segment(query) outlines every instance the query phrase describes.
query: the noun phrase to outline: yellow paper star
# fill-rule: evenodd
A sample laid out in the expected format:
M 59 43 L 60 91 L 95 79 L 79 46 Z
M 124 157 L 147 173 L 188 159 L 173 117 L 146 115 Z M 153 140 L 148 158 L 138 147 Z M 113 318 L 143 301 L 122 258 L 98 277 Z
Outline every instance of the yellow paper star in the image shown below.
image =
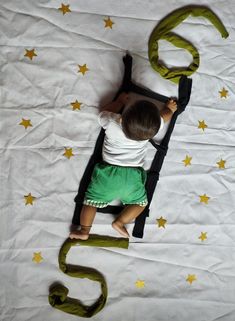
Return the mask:
M 207 232 L 201 232 L 201 234 L 199 238 L 199 240 L 200 238 L 202 242 L 203 241 L 207 239 Z
M 210 198 L 211 197 L 208 197 L 205 193 L 204 195 L 200 195 L 200 202 L 203 203 L 208 204 L 208 202 Z
M 72 148 L 65 148 L 65 153 L 63 155 L 69 159 L 70 159 L 70 157 L 74 156 L 73 151 L 72 153 Z
M 225 165 L 226 161 L 221 159 L 219 162 L 216 163 L 218 164 L 220 169 L 225 169 Z
M 137 288 L 141 288 L 145 287 L 145 281 L 141 280 L 137 280 L 135 283 L 135 284 Z
M 204 132 L 205 128 L 209 127 L 205 124 L 204 120 L 202 121 L 198 121 L 199 123 L 198 128 L 200 129 L 201 128 Z
M 227 98 L 228 92 L 228 90 L 227 90 L 223 87 L 221 91 L 219 91 L 220 95 L 220 98 L 224 98 L 222 97 Z
M 21 123 L 18 124 L 21 125 L 25 127 L 26 130 L 27 128 L 28 127 L 32 127 L 31 120 L 27 120 L 23 118 L 22 119 Z
M 35 49 L 29 50 L 25 49 L 26 52 L 24 56 L 30 58 L 32 60 L 34 56 L 38 56 L 37 55 L 34 51 L 35 51 Z
M 30 192 L 28 195 L 24 196 L 25 200 L 25 205 L 31 204 L 32 206 L 33 204 L 33 203 L 36 198 L 37 197 L 32 196 Z
M 105 28 L 110 27 L 108 28 L 112 29 L 112 26 L 114 23 L 110 18 L 109 16 L 108 19 L 104 19 L 105 24 Z
M 40 263 L 43 259 L 42 255 L 41 257 L 41 252 L 34 252 L 34 257 L 33 255 L 32 261 L 36 263 Z
M 76 109 L 80 110 L 82 103 L 77 101 L 77 99 L 75 102 L 71 103 L 71 104 L 73 108 L 73 110 L 77 110 Z
M 183 161 L 185 164 L 185 166 L 191 165 L 191 163 L 192 157 L 189 157 L 187 154 L 186 157 Z
M 79 66 L 79 70 L 78 73 L 81 72 L 84 76 L 85 74 L 88 70 L 89 70 L 86 65 L 86 64 L 82 65 L 77 65 Z
M 166 221 L 163 217 L 159 217 L 161 218 L 157 219 L 159 229 L 161 227 L 165 228 L 165 224 L 167 223 L 167 219 Z
M 64 15 L 67 13 L 71 12 L 70 8 L 68 7 L 71 5 L 65 5 L 62 3 L 60 8 L 57 9 L 60 10 L 63 14 Z
M 189 274 L 187 279 L 185 280 L 187 281 L 191 284 L 194 283 L 192 282 L 197 280 L 196 275 L 193 275 Z

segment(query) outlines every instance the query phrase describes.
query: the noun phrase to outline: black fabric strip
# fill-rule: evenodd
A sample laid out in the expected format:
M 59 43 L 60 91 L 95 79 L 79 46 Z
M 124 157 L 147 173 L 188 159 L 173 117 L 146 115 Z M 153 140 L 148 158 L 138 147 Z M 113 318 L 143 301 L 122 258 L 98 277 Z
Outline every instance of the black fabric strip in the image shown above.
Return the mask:
M 83 204 L 84 196 L 90 182 L 92 174 L 95 164 L 102 161 L 102 149 L 104 138 L 105 133 L 104 129 L 101 129 L 95 145 L 94 151 L 89 161 L 82 178 L 79 185 L 78 193 L 74 200 L 76 204 L 75 203 L 75 208 L 72 221 L 72 224 L 76 225 L 80 225 L 80 215 Z M 128 54 L 123 57 L 124 67 L 124 74 L 122 84 L 114 99 L 115 100 L 119 93 L 124 91 L 128 93 L 131 81 L 132 61 L 132 57 Z M 112 207 L 112 211 L 114 210 Z
M 192 84 L 192 80 L 187 78 L 186 76 L 182 76 L 180 80 L 178 92 L 178 103 L 177 101 L 178 109 L 174 114 L 169 125 L 167 132 L 164 137 L 160 145 L 161 149 L 158 149 L 152 162 L 151 167 L 148 173 L 146 185 L 146 188 L 148 200 L 148 206 L 144 210 L 137 218 L 135 221 L 135 225 L 132 233 L 133 237 L 142 238 L 144 234 L 145 219 L 149 214 L 149 209 L 156 186 L 159 179 L 159 174 L 167 151 L 170 138 L 175 125 L 176 120 L 179 114 L 183 112 L 189 101 L 190 97 Z

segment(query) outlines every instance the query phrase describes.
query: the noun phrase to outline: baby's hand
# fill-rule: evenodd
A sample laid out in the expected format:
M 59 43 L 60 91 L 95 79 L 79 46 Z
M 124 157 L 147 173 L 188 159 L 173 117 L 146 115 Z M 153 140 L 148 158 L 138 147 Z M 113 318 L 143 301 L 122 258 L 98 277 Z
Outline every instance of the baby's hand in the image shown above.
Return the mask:
M 166 103 L 166 107 L 172 111 L 174 113 L 177 109 L 177 104 L 175 100 L 171 99 L 167 101 L 169 102 Z
M 126 105 L 128 103 L 129 99 L 129 95 L 127 93 L 123 92 L 118 96 L 117 100 L 121 102 L 122 104 Z

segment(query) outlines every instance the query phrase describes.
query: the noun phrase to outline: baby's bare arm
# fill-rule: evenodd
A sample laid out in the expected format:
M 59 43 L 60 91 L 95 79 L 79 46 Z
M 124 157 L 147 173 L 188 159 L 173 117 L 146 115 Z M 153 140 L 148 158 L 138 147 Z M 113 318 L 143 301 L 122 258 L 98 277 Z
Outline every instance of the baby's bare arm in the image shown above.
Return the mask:
M 123 93 L 120 94 L 116 100 L 102 107 L 101 107 L 100 111 L 109 111 L 115 113 L 120 113 L 120 112 L 123 107 L 128 101 L 129 99 L 128 94 L 127 94 L 123 92 Z
M 165 123 L 166 122 L 169 121 L 174 113 L 177 109 L 177 105 L 176 101 L 175 101 L 172 99 L 170 99 L 166 104 L 164 108 L 160 111 L 160 115 L 163 119 Z

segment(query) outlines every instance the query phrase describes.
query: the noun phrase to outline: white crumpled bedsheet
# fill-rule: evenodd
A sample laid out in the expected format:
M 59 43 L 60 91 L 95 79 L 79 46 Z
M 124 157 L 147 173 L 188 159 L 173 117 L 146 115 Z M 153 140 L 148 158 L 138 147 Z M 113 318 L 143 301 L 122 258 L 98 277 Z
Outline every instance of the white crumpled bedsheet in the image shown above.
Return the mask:
M 81 299 L 88 305 L 97 298 L 100 292 L 99 286 L 87 280 L 74 279 L 65 275 L 59 270 L 57 261 L 59 249 L 68 235 L 74 208 L 74 200 L 80 180 L 93 149 L 100 128 L 97 122 L 98 106 L 111 100 L 120 86 L 123 74 L 122 58 L 127 50 L 133 55 L 133 79 L 138 83 L 167 96 L 177 96 L 177 86 L 161 77 L 150 66 L 147 53 L 148 38 L 156 25 L 163 17 L 175 9 L 190 4 L 185 0 L 148 1 L 80 0 L 69 0 L 63 5 L 69 5 L 71 12 L 62 14 L 60 1 L 41 0 L 37 1 L 9 0 L 0 3 L 0 68 L 0 132 L 1 174 L 0 193 L 0 321 L 70 321 L 82 319 L 52 308 L 48 302 L 48 288 L 55 280 L 64 283 L 70 290 L 70 296 Z M 197 5 L 207 5 L 220 17 L 231 36 L 224 40 L 210 22 L 202 18 L 189 18 L 174 30 L 192 42 L 200 52 L 201 62 L 199 69 L 192 77 L 193 83 L 191 100 L 185 112 L 178 117 L 151 206 L 150 216 L 147 220 L 144 239 L 131 238 L 128 250 L 96 248 L 73 248 L 68 256 L 68 262 L 95 267 L 104 274 L 108 284 L 109 293 L 106 307 L 91 320 L 98 321 L 235 321 L 235 97 L 235 35 L 235 4 L 233 0 L 198 0 Z M 160 45 L 160 56 L 171 66 L 183 66 L 190 64 L 191 56 L 161 40 Z M 118 236 L 111 228 L 112 216 L 98 213 L 93 228 L 93 233 Z M 83 76 L 78 67 L 85 64 L 90 69 Z M 109 17 L 114 24 L 106 29 L 104 20 Z M 72 105 L 76 100 L 81 103 L 80 108 L 73 110 Z M 32 60 L 26 56 L 26 50 L 34 50 Z M 158 227 L 159 218 L 166 220 L 165 227 Z M 207 126 L 204 130 L 197 127 L 202 120 Z M 191 157 L 191 165 L 185 166 L 186 156 Z M 147 161 L 152 159 L 153 151 L 150 147 Z M 223 89 L 227 90 L 226 98 L 220 96 Z

